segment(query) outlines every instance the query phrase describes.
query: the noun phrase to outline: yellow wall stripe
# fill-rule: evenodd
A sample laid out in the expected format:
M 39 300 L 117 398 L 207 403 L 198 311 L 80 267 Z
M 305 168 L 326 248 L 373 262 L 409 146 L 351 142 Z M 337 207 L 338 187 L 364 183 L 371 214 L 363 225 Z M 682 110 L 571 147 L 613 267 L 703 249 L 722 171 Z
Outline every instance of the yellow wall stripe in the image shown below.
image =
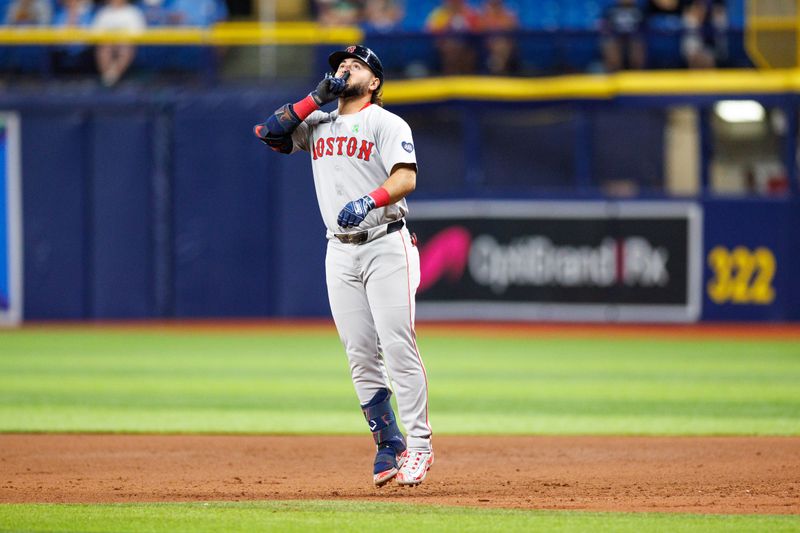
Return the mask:
M 800 93 L 800 69 L 761 71 L 756 70 L 627 72 L 611 75 L 576 75 L 545 78 L 509 78 L 463 77 L 432 78 L 417 80 L 387 80 L 384 91 L 384 98 L 389 103 L 430 103 L 456 99 L 498 101 L 529 101 L 563 99 L 608 99 L 618 96 L 643 96 L 716 94 L 731 95 Z
M 246 23 L 223 23 L 210 28 L 152 28 L 137 34 L 114 32 L 100 32 L 85 28 L 62 28 L 0 27 L 0 45 L 15 45 L 81 43 L 99 44 L 121 42 L 148 45 L 198 45 L 219 46 L 242 45 L 281 45 L 348 44 L 357 43 L 363 40 L 363 33 L 358 27 L 327 27 L 312 23 L 292 23 L 270 24 Z

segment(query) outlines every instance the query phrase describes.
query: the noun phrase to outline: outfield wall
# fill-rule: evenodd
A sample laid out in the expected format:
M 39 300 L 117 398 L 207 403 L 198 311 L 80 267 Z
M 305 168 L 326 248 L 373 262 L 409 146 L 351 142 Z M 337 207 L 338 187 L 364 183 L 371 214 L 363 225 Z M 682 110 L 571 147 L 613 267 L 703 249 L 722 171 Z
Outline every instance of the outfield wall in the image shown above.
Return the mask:
M 168 88 L 147 93 L 106 92 L 6 93 L 0 96 L 0 110 L 16 112 L 20 117 L 24 271 L 24 316 L 26 320 L 174 317 L 293 317 L 329 315 L 324 282 L 324 240 L 307 157 L 282 157 L 264 148 L 251 134 L 252 126 L 272 110 L 308 90 L 302 86 L 253 90 L 178 91 Z M 620 171 L 607 166 L 586 141 L 625 135 L 647 140 L 614 158 L 636 153 L 624 166 L 626 173 L 647 173 L 655 186 L 664 178 L 659 175 L 663 121 L 657 111 L 641 114 L 632 133 L 625 131 L 626 122 L 614 119 L 615 104 L 580 101 L 576 105 L 581 111 L 600 106 L 610 119 L 554 125 L 531 139 L 509 134 L 496 153 L 475 153 L 482 132 L 447 128 L 449 116 L 470 117 L 477 106 L 458 102 L 402 108 L 403 115 L 434 115 L 442 127 L 415 128 L 421 168 L 419 189 L 411 201 L 413 231 L 415 203 L 422 216 L 424 203 L 467 197 L 478 202 L 543 197 L 530 183 L 549 185 L 551 200 L 569 201 L 581 219 L 600 208 L 606 215 L 597 241 L 574 244 L 601 247 L 605 237 L 618 242 L 637 237 L 636 228 L 621 233 L 619 213 L 629 209 L 648 211 L 648 202 L 681 205 L 693 214 L 694 237 L 680 236 L 697 252 L 670 255 L 663 268 L 675 268 L 669 280 L 685 274 L 681 303 L 687 309 L 666 317 L 636 311 L 670 296 L 656 287 L 639 291 L 636 285 L 569 293 L 575 304 L 605 306 L 599 314 L 586 315 L 563 310 L 520 314 L 524 318 L 571 320 L 800 320 L 800 238 L 800 203 L 791 197 L 772 199 L 665 198 L 604 201 L 595 190 L 597 173 Z M 502 145 L 514 153 L 493 184 L 475 171 L 474 160 L 494 169 L 502 162 Z M 528 297 L 527 304 L 550 304 L 564 296 L 544 282 Z M 473 317 L 515 318 L 506 311 Z M 519 300 L 520 287 L 511 283 L 505 288 Z M 576 226 L 575 235 L 585 239 L 586 230 Z M 652 241 L 651 251 L 657 259 L 659 243 Z M 494 240 L 514 238 L 501 232 Z M 528 236 L 540 234 L 535 224 Z M 615 279 L 625 279 L 616 266 Z

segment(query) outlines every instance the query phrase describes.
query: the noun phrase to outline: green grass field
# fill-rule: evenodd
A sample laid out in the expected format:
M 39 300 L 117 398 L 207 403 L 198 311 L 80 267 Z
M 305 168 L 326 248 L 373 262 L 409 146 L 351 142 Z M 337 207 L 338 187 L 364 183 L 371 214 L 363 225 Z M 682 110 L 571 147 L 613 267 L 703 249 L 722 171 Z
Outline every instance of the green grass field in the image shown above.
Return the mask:
M 369 512 L 364 504 L 348 502 L 249 502 L 243 503 L 139 504 L 109 505 L 0 505 L 0 531 L 28 532 L 141 533 L 166 533 L 181 531 L 216 533 L 270 531 L 293 532 L 322 531 L 359 533 L 390 530 L 464 532 L 502 531 L 511 533 L 536 531 L 560 533 L 587 532 L 601 532 L 638 533 L 642 532 L 697 533 L 768 531 L 772 533 L 799 531 L 800 521 L 797 516 L 660 514 L 656 513 L 605 513 L 522 511 L 491 509 L 478 509 L 369 503 Z M 4 524 L 13 524 L 13 528 L 6 529 Z
M 363 422 L 347 371 L 346 359 L 333 329 L 204 332 L 197 330 L 36 329 L 0 332 L 0 432 L 86 432 L 363 433 Z M 419 343 L 429 373 L 431 421 L 438 434 L 800 435 L 800 342 L 765 340 L 670 340 L 552 337 L 461 337 L 437 331 L 427 334 L 422 326 Z M 134 531 L 375 530 L 375 508 L 350 502 L 296 503 L 255 503 L 63 506 L 59 505 L 0 505 L 0 531 Z M 798 516 L 737 516 L 536 512 L 415 507 L 412 513 L 422 519 L 420 530 L 587 531 L 800 531 Z M 408 521 L 409 509 L 388 505 L 380 511 L 397 525 Z
M 441 434 L 550 434 L 799 435 L 800 427 L 800 343 L 788 341 L 746 341 L 532 338 L 456 338 L 440 333 L 422 335 L 419 341 L 430 379 L 430 407 L 436 431 Z M 268 433 L 362 433 L 364 424 L 348 374 L 345 356 L 333 329 L 281 333 L 227 333 L 120 331 L 23 331 L 0 333 L 0 431 L 229 432 Z

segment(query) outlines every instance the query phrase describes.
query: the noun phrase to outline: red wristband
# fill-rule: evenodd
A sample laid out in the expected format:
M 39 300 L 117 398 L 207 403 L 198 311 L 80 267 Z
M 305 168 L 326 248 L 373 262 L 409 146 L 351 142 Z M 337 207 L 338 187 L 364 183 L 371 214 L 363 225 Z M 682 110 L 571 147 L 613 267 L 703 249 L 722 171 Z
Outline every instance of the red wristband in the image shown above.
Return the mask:
M 390 194 L 384 187 L 380 187 L 368 194 L 375 203 L 376 208 L 385 206 L 390 203 Z
M 293 109 L 295 113 L 301 121 L 305 120 L 312 112 L 319 109 L 319 107 L 311 95 L 307 95 L 304 99 L 293 104 Z

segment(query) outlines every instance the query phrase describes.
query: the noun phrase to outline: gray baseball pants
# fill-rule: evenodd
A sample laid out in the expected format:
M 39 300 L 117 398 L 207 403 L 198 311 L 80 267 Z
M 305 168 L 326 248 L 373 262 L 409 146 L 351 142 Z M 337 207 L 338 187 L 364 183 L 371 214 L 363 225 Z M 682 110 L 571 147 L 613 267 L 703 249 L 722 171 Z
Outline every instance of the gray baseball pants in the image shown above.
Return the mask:
M 363 405 L 370 401 L 381 388 L 391 388 L 395 393 L 400 419 L 407 432 L 407 444 L 410 449 L 430 450 L 431 429 L 428 418 L 428 392 L 426 371 L 416 345 L 415 322 L 415 295 L 420 279 L 419 254 L 406 228 L 362 244 L 344 244 L 335 239 L 328 241 L 326 260 L 326 275 L 329 301 L 335 323 L 349 360 L 351 376 L 359 401 Z

